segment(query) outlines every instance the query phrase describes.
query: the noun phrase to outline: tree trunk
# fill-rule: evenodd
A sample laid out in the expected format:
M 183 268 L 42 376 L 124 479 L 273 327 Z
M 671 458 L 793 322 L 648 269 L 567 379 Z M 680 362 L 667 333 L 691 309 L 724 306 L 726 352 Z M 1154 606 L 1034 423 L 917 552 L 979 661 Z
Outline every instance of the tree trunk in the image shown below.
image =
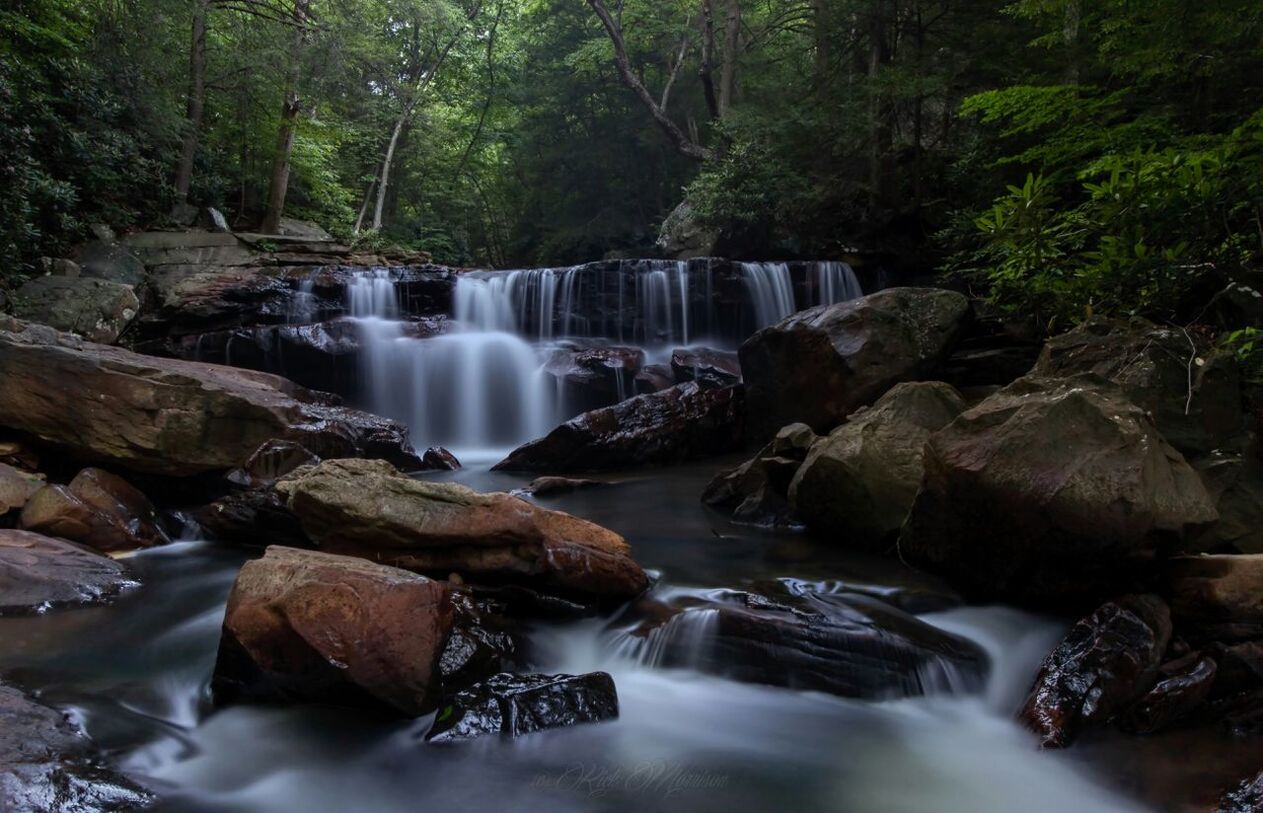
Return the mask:
M 206 87 L 206 51 L 207 19 L 210 0 L 194 0 L 194 6 L 191 33 L 188 95 L 187 99 L 185 128 L 180 159 L 175 177 L 175 202 L 177 206 L 187 203 L 204 114 Z
M 389 177 L 400 137 L 413 109 L 413 103 L 408 101 L 396 122 L 391 135 L 380 171 L 373 219 L 371 228 L 376 230 L 382 227 L 385 204 L 389 185 Z
M 880 87 L 882 69 L 889 62 L 890 52 L 887 40 L 889 22 L 889 0 L 875 0 L 870 21 L 870 41 L 868 74 L 870 85 L 870 113 L 872 129 L 870 167 L 870 207 L 875 210 L 890 204 L 893 181 L 891 109 L 886 95 Z
M 741 36 L 741 12 L 739 0 L 728 0 L 728 10 L 724 34 L 724 59 L 721 71 L 718 106 L 721 117 L 727 114 L 734 100 L 737 68 Z
M 821 97 L 825 96 L 828 87 L 832 57 L 830 0 L 812 0 L 815 46 L 815 56 L 814 65 L 816 90 Z
M 1074 85 L 1080 84 L 1080 70 L 1079 47 L 1081 12 L 1081 0 L 1065 0 L 1065 7 L 1063 11 L 1063 40 L 1068 50 L 1065 79 L 1067 84 Z
M 376 186 L 376 179 L 372 179 L 369 183 L 365 193 L 362 205 L 358 213 L 354 226 L 353 233 L 357 235 L 361 232 L 370 204 L 374 199 L 373 193 Z
M 295 0 L 294 13 L 294 39 L 289 70 L 286 78 L 284 99 L 269 187 L 269 194 L 265 217 L 261 229 L 265 234 L 275 234 L 279 231 L 280 221 L 283 214 L 290 172 L 290 161 L 301 105 L 299 90 L 303 51 L 307 33 L 307 19 L 310 0 Z
M 699 69 L 699 76 L 702 83 L 708 111 L 712 120 L 720 119 L 720 110 L 713 75 L 713 70 L 715 43 L 715 31 L 712 0 L 701 0 L 701 24 L 702 44 L 701 63 Z

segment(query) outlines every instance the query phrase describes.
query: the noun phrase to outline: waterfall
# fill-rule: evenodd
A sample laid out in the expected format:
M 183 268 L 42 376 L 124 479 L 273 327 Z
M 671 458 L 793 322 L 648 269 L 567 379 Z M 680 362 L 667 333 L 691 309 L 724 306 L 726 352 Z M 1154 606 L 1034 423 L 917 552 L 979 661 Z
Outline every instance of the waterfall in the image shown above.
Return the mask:
M 314 292 L 314 278 L 310 274 L 300 280 L 289 306 L 286 320 L 288 324 L 309 324 L 315 321 L 317 317 L 317 304 Z
M 864 294 L 853 268 L 845 262 L 819 262 L 814 264 L 812 282 L 814 297 L 813 305 L 829 305 L 862 297 Z
M 777 323 L 796 312 L 794 291 L 787 263 L 741 263 L 743 278 L 754 312 L 756 328 L 760 329 Z
M 348 309 L 352 317 L 373 317 L 385 319 L 397 319 L 399 314 L 399 306 L 394 282 L 388 269 L 378 268 L 361 273 L 357 273 L 349 284 L 347 296 Z
M 610 643 L 612 654 L 647 667 L 660 667 L 667 663 L 681 667 L 696 667 L 704 662 L 712 647 L 719 627 L 720 611 L 715 608 L 687 608 L 675 614 L 666 622 L 643 635 L 628 631 L 616 635 Z

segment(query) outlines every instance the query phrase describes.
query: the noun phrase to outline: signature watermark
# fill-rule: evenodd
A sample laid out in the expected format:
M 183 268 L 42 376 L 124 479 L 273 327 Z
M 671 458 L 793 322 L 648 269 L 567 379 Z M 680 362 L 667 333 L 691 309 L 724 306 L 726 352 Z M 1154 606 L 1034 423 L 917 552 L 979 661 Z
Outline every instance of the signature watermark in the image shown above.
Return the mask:
M 597 763 L 578 762 L 564 769 L 536 774 L 531 784 L 532 789 L 572 792 L 595 797 L 626 794 L 650 795 L 662 798 L 671 798 L 689 793 L 722 790 L 729 786 L 730 775 L 682 763 L 659 760 L 625 766 Z

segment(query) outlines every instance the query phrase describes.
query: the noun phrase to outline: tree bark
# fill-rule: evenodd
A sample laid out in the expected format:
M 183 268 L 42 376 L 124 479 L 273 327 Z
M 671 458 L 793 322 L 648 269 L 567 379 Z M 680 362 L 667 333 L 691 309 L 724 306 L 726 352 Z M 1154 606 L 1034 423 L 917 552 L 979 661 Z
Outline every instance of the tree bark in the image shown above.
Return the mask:
M 829 6 L 830 0 L 812 0 L 815 47 L 815 57 L 814 61 L 815 81 L 817 93 L 822 97 L 826 95 L 829 83 L 830 70 L 832 61 L 831 24 L 832 18 Z
M 734 101 L 737 69 L 740 48 L 741 32 L 741 12 L 739 0 L 728 0 L 727 16 L 724 33 L 724 58 L 721 70 L 718 105 L 720 117 L 726 115 Z
M 177 206 L 187 203 L 204 115 L 206 88 L 206 50 L 207 22 L 210 0 L 194 0 L 190 48 L 189 79 L 185 127 L 180 158 L 175 179 L 175 202 Z
M 297 124 L 302 105 L 299 93 L 303 52 L 307 34 L 308 12 L 311 0 L 295 0 L 293 13 L 294 27 L 294 36 L 291 62 L 285 82 L 285 92 L 275 154 L 270 178 L 268 202 L 261 231 L 266 234 L 276 234 L 279 230 L 287 193 L 290 170 L 290 162 Z
M 696 161 L 708 161 L 715 157 L 713 151 L 696 143 L 673 122 L 633 71 L 620 26 L 612 17 L 602 0 L 588 0 L 589 4 L 600 19 L 614 47 L 616 66 L 625 85 L 633 92 L 677 150 L 683 155 Z
M 714 81 L 713 70 L 715 43 L 715 30 L 712 0 L 701 0 L 702 49 L 701 62 L 699 69 L 699 76 L 702 83 L 708 110 L 712 120 L 720 119 L 720 110 Z
M 893 180 L 893 168 L 891 110 L 886 94 L 880 89 L 881 73 L 890 58 L 889 45 L 887 41 L 889 25 L 891 21 L 889 12 L 890 0 L 875 0 L 870 19 L 868 76 L 870 84 L 871 149 L 870 166 L 870 207 L 876 209 L 889 205 Z

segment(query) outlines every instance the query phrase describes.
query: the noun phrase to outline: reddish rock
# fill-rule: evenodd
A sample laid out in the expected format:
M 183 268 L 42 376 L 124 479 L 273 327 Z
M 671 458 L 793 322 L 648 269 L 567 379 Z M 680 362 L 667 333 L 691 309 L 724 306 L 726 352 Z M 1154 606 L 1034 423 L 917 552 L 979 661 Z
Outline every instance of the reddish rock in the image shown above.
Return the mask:
M 438 666 L 452 626 L 453 612 L 448 585 L 408 572 L 351 557 L 272 546 L 262 559 L 244 564 L 229 597 L 213 686 L 217 702 L 294 700 L 353 705 L 382 705 L 409 716 L 421 715 L 434 706 L 440 684 Z
M 1213 659 L 1198 652 L 1194 652 L 1160 667 L 1158 683 L 1123 713 L 1120 722 L 1123 727 L 1132 732 L 1146 734 L 1163 730 L 1182 720 L 1202 706 L 1209 696 L 1217 676 L 1217 664 Z
M 104 552 L 121 551 L 158 546 L 170 541 L 158 524 L 155 509 L 144 495 L 121 478 L 99 469 L 89 468 L 81 471 L 68 486 L 50 485 L 43 487 L 32 496 L 23 509 L 20 521 L 24 529 L 81 543 Z

